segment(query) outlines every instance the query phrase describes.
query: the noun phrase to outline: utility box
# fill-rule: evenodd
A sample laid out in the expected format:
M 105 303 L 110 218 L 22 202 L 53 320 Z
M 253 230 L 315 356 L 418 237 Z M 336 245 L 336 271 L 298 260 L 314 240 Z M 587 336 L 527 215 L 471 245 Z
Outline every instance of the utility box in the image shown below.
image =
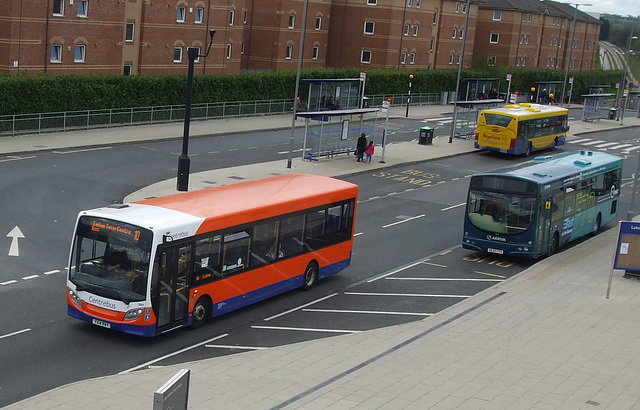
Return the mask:
M 616 115 L 617 111 L 615 107 L 614 109 L 613 106 L 609 111 L 609 119 L 612 120 L 616 119 Z
M 433 129 L 429 127 L 421 127 L 420 130 L 419 139 L 418 143 L 422 145 L 431 145 L 433 142 Z

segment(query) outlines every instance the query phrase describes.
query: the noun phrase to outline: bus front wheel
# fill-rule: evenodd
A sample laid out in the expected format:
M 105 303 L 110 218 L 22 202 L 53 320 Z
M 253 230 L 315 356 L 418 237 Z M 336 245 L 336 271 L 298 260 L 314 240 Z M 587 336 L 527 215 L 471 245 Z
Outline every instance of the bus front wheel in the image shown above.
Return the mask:
M 549 255 L 552 255 L 558 252 L 559 244 L 559 237 L 558 232 L 555 232 L 553 235 L 552 241 L 551 243 L 551 247 L 549 251 Z
M 201 327 L 207 321 L 211 314 L 211 302 L 205 297 L 201 297 L 196 303 L 193 309 L 192 316 L 192 320 L 191 329 L 197 329 Z
M 318 265 L 314 262 L 310 262 L 305 270 L 303 288 L 305 290 L 309 290 L 314 287 L 314 286 L 318 280 Z

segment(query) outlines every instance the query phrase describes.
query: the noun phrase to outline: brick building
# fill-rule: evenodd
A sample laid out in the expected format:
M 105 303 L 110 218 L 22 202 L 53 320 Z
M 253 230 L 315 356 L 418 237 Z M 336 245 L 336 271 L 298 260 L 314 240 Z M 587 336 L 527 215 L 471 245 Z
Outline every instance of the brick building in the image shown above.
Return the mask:
M 209 29 L 216 29 L 210 56 L 196 61 L 196 73 L 231 73 L 295 69 L 297 65 L 305 0 L 4 0 L 0 13 L 0 73 L 58 74 L 62 73 L 148 75 L 187 73 L 187 47 L 198 47 L 204 54 L 209 41 Z M 466 37 L 464 62 L 467 66 L 474 57 L 486 58 L 489 63 L 505 66 L 529 66 L 565 70 L 571 40 L 574 14 L 577 18 L 570 64 L 571 70 L 594 70 L 596 63 L 600 22 L 568 5 L 545 0 L 484 0 L 482 4 L 472 1 L 469 6 L 468 27 L 464 34 L 467 1 L 433 0 L 308 0 L 304 45 L 303 67 L 333 67 L 443 69 L 454 68 L 460 63 L 463 33 Z

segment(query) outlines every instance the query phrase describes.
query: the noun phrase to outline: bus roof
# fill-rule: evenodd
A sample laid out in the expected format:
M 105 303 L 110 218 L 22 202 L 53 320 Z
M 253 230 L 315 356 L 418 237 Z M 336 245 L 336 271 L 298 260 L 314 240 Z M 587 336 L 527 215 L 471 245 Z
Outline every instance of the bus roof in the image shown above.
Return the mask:
M 529 117 L 535 118 L 540 116 L 561 115 L 568 115 L 568 109 L 556 106 L 527 103 L 522 103 L 518 105 L 507 105 L 501 108 L 486 109 L 481 111 L 481 113 L 493 113 L 506 115 L 520 119 L 525 119 Z
M 549 183 L 579 174 L 583 177 L 588 177 L 592 174 L 605 172 L 622 166 L 622 158 L 614 155 L 603 152 L 581 151 L 576 151 L 572 152 L 567 152 L 551 156 L 551 155 L 538 157 L 512 168 L 501 168 L 494 171 L 476 175 L 494 175 L 507 176 L 530 181 L 538 184 Z
M 203 218 L 204 222 L 198 231 L 205 232 L 229 226 L 272 217 L 299 209 L 307 208 L 338 201 L 357 196 L 358 187 L 351 183 L 327 177 L 304 174 L 289 174 L 257 180 L 149 199 L 137 202 L 137 204 L 152 206 L 180 212 L 199 218 Z

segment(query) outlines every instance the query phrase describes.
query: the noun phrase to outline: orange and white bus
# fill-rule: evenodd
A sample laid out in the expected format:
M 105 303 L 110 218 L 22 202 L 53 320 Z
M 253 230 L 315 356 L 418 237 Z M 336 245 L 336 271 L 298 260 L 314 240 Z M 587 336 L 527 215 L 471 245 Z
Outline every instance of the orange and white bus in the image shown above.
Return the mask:
M 311 289 L 319 280 L 337 273 L 350 265 L 358 187 L 345 181 L 313 175 L 290 174 L 197 191 L 108 206 L 80 212 L 77 220 L 70 253 L 67 287 L 68 314 L 98 326 L 147 337 L 187 326 L 198 328 L 211 318 L 296 288 Z

